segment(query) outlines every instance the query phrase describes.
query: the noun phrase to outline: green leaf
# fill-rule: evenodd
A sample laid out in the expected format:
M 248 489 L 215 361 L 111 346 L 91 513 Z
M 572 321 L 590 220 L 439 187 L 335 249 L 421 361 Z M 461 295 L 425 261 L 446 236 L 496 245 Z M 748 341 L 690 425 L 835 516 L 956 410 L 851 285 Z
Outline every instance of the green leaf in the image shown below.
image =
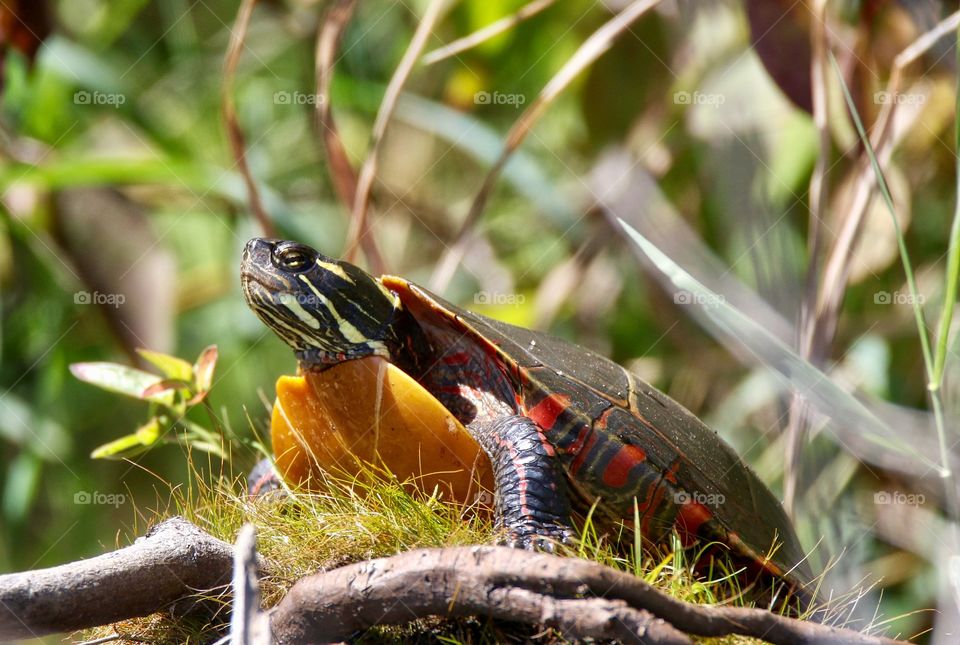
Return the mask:
M 9 464 L 2 496 L 2 509 L 4 521 L 10 525 L 18 525 L 28 517 L 36 497 L 39 484 L 41 480 L 42 462 L 39 456 L 29 451 L 23 451 Z
M 193 367 L 189 362 L 174 356 L 137 347 L 136 352 L 142 357 L 158 368 L 168 379 L 172 379 L 189 382 L 193 380 Z
M 164 379 L 146 388 L 142 393 L 142 397 L 149 399 L 169 392 L 173 392 L 177 390 L 185 390 L 189 391 L 191 384 L 182 380 L 172 379 Z
M 91 452 L 91 457 L 95 459 L 118 459 L 135 456 L 144 452 L 154 445 L 161 436 L 161 428 L 157 417 L 152 419 L 132 433 L 102 445 Z
M 149 421 L 134 432 L 138 439 L 143 445 L 148 446 L 152 445 L 161 437 L 161 427 L 158 419 L 155 417 Z
M 211 389 L 214 372 L 218 358 L 218 349 L 216 345 L 210 345 L 202 351 L 193 367 L 195 387 L 198 393 L 205 393 Z
M 219 434 L 187 419 L 184 419 L 180 421 L 187 430 L 181 440 L 192 448 L 216 455 L 226 459 L 227 455 L 224 451 L 223 443 Z
M 76 378 L 94 385 L 106 390 L 122 394 L 136 399 L 153 401 L 167 405 L 171 405 L 173 401 L 173 393 L 168 391 L 149 396 L 143 395 L 148 388 L 163 380 L 160 376 L 122 365 L 105 362 L 72 363 L 69 368 Z

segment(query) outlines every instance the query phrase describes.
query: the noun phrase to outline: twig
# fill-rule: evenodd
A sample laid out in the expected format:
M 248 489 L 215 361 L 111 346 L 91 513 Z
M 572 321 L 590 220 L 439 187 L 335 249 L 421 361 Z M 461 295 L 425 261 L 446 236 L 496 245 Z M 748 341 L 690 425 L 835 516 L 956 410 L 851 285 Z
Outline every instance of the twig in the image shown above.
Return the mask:
M 334 188 L 340 201 L 348 212 L 352 211 L 354 201 L 357 191 L 357 176 L 344 147 L 333 115 L 330 89 L 342 35 L 354 12 L 357 4 L 357 0 L 336 0 L 331 5 L 319 30 L 315 50 L 315 73 L 317 90 L 316 119 L 325 150 Z M 363 236 L 360 243 L 372 269 L 379 274 L 383 271 L 384 261 L 373 236 Z
M 452 616 L 477 615 L 542 624 L 557 628 L 568 638 L 612 638 L 630 642 L 663 643 L 690 643 L 678 630 L 701 636 L 745 635 L 777 644 L 821 644 L 892 645 L 901 641 L 789 618 L 760 609 L 697 605 L 674 599 L 632 575 L 589 561 L 499 547 L 463 547 L 442 549 L 425 549 L 350 565 L 302 579 L 294 585 L 270 616 L 272 632 L 279 642 L 321 642 L 342 640 L 354 632 L 378 624 L 398 624 L 429 615 Z
M 233 588 L 233 603 L 231 619 L 231 632 L 229 640 L 231 645 L 269 645 L 270 640 L 265 617 L 260 607 L 259 581 L 257 575 L 256 534 L 254 526 L 248 523 L 242 527 L 237 537 L 234 557 Z
M 369 151 L 360 172 L 353 204 L 351 223 L 345 257 L 348 261 L 354 259 L 359 241 L 368 236 L 368 217 L 370 190 L 376 176 L 380 147 L 388 124 L 394 112 L 400 94 L 434 26 L 446 0 L 431 0 L 423 16 L 405 53 L 393 74 L 379 108 L 372 132 Z M 384 268 L 374 268 L 379 274 Z
M 130 546 L 96 557 L 56 567 L 0 576 L 0 640 L 41 637 L 46 634 L 83 629 L 156 612 L 185 596 L 222 587 L 229 583 L 233 557 L 232 546 L 217 539 L 180 517 L 175 517 L 160 524 Z
M 478 45 L 510 29 L 554 4 L 556 0 L 533 0 L 514 13 L 498 20 L 470 34 L 429 52 L 422 57 L 421 63 L 426 66 L 434 64 Z
M 490 194 L 503 168 L 514 151 L 518 148 L 552 102 L 580 73 L 611 48 L 615 40 L 646 12 L 658 4 L 660 0 L 635 0 L 592 34 L 544 87 L 538 96 L 512 126 L 506 138 L 503 149 L 486 176 L 472 203 L 469 211 L 452 246 L 445 252 L 432 276 L 430 283 L 433 290 L 443 293 L 465 253 L 472 232 L 485 207 Z
M 105 643 L 116 641 L 125 637 L 117 633 L 112 635 L 103 637 L 91 640 L 79 642 L 77 645 L 101 645 Z
M 246 186 L 251 209 L 264 234 L 269 237 L 276 237 L 276 232 L 272 221 L 264 209 L 257 186 L 246 160 L 245 139 L 238 122 L 233 94 L 236 71 L 252 13 L 257 0 L 243 0 L 240 7 L 231 35 L 224 66 L 224 73 L 222 93 L 222 112 L 232 152 Z

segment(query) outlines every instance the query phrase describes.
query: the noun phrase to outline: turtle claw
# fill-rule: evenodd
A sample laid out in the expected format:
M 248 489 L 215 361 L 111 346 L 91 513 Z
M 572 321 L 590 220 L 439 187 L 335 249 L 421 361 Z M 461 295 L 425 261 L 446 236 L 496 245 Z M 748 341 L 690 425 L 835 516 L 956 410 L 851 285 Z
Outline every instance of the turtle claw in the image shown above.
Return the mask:
M 555 553 L 560 545 L 571 545 L 574 540 L 574 534 L 570 527 L 562 524 L 549 523 L 551 524 L 539 524 L 532 526 L 513 527 L 500 543 L 507 546 L 526 550 L 550 553 Z

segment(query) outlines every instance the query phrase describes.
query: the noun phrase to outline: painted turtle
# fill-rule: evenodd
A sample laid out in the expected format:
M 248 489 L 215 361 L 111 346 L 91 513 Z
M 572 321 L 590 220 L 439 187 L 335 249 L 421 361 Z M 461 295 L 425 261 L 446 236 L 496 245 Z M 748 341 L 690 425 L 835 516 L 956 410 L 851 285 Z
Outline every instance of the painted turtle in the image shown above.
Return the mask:
M 491 459 L 495 486 L 495 518 L 510 545 L 541 549 L 572 538 L 571 512 L 594 508 L 593 518 L 632 525 L 637 515 L 643 539 L 658 544 L 675 528 L 688 542 L 696 538 L 723 543 L 739 556 L 796 587 L 812 579 L 803 552 L 784 510 L 769 490 L 720 437 L 685 408 L 608 359 L 551 336 L 509 325 L 459 308 L 401 277 L 374 277 L 348 263 L 331 259 L 301 243 L 254 238 L 245 247 L 241 270 L 243 292 L 250 308 L 293 349 L 303 372 L 321 371 L 343 362 L 373 356 L 385 359 L 416 380 L 462 422 Z

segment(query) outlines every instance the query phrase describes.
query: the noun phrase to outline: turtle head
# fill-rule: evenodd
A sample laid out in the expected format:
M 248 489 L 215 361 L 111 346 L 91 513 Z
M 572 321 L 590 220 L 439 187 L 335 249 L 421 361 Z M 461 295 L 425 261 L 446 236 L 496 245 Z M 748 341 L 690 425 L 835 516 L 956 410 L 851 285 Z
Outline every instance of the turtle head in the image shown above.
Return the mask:
M 241 284 L 247 304 L 261 320 L 293 348 L 302 366 L 308 369 L 318 369 L 347 360 L 374 355 L 394 360 L 404 330 L 398 329 L 401 319 L 408 319 L 397 296 L 373 277 L 354 265 L 327 257 L 310 247 L 296 242 L 253 238 L 245 247 L 241 267 Z

